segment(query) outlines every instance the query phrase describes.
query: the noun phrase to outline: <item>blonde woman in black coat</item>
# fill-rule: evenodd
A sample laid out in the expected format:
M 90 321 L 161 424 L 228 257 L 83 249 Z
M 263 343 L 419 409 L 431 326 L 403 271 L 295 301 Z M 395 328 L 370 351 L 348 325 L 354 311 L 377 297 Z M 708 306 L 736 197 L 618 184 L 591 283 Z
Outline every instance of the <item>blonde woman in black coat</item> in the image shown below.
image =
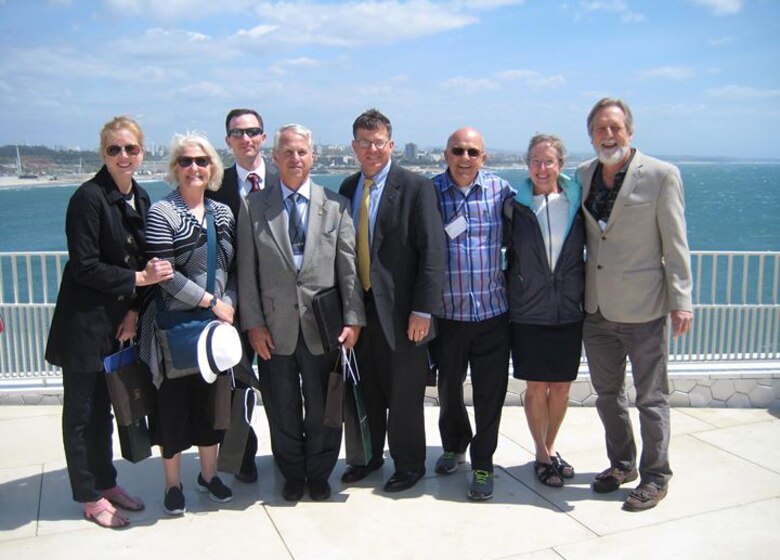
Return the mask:
M 62 426 L 66 460 L 74 501 L 84 504 L 84 517 L 103 527 L 115 528 L 127 525 L 130 520 L 115 507 L 135 512 L 144 508 L 142 501 L 129 495 L 116 481 L 117 473 L 112 461 L 112 418 L 102 359 L 118 349 L 119 343 L 135 338 L 141 292 L 138 288 L 171 278 L 173 273 L 170 263 L 158 259 L 146 260 L 144 256 L 144 230 L 146 213 L 150 205 L 149 196 L 132 177 L 143 161 L 143 134 L 138 124 L 128 117 L 116 117 L 106 124 L 101 131 L 101 154 L 105 164 L 94 177 L 79 187 L 69 201 L 66 218 L 66 231 L 69 259 L 65 267 L 47 344 L 46 360 L 62 368 L 64 393 Z

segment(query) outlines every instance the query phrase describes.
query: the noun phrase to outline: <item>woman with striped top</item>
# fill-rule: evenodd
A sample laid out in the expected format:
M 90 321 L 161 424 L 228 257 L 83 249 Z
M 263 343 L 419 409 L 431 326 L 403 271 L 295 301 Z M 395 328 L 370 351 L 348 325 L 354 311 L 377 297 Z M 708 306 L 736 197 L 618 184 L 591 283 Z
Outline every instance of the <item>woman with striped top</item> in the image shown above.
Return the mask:
M 177 188 L 150 207 L 146 232 L 148 255 L 172 262 L 175 276 L 170 280 L 159 284 L 160 297 L 152 298 L 143 316 L 141 332 L 141 356 L 148 363 L 158 390 L 156 411 L 152 418 L 153 441 L 161 447 L 165 478 L 164 510 L 171 515 L 182 515 L 185 511 L 185 501 L 180 476 L 181 452 L 194 445 L 198 446 L 200 461 L 197 489 L 208 493 L 212 500 L 222 503 L 232 500 L 232 491 L 217 477 L 217 453 L 224 431 L 214 429 L 209 409 L 210 395 L 215 386 L 207 384 L 199 374 L 172 379 L 166 376 L 155 334 L 155 318 L 160 300 L 166 310 L 190 310 L 198 307 L 211 309 L 217 319 L 232 325 L 236 301 L 235 280 L 230 273 L 233 265 L 235 241 L 235 223 L 230 207 L 203 197 L 206 190 L 217 190 L 221 185 L 224 168 L 216 151 L 205 137 L 197 134 L 175 135 L 172 144 L 167 181 Z M 207 292 L 207 209 L 213 213 L 217 239 L 215 287 L 213 293 Z

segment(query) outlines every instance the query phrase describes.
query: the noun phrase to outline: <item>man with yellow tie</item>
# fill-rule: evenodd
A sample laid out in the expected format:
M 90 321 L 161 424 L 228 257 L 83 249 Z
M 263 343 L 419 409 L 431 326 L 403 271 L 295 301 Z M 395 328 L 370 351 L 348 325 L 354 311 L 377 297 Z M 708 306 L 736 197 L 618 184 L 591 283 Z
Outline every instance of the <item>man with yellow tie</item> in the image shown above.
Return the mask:
M 350 198 L 356 228 L 358 272 L 365 296 L 367 323 L 358 342 L 356 352 L 371 435 L 373 458 L 365 465 L 348 465 L 342 476 L 342 482 L 353 483 L 382 467 L 385 433 L 394 465 L 394 472 L 383 488 L 388 492 L 397 492 L 413 487 L 425 473 L 424 393 L 428 367 L 427 342 L 434 337 L 433 317 L 439 310 L 444 279 L 445 259 L 445 239 L 435 191 L 431 180 L 400 167 L 390 160 L 394 145 L 390 120 L 376 109 L 370 109 L 359 116 L 353 124 L 353 149 L 361 165 L 361 171 L 347 178 L 341 185 L 340 193 Z

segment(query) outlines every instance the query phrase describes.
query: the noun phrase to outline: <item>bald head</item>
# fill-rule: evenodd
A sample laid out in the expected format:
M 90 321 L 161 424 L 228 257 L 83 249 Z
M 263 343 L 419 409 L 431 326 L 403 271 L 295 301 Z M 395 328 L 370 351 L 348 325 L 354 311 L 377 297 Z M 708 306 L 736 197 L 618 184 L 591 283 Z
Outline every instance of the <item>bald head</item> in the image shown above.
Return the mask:
M 485 144 L 482 135 L 475 128 L 463 127 L 452 133 L 448 140 L 444 156 L 448 166 L 449 175 L 452 181 L 460 187 L 466 187 L 472 184 L 485 161 Z

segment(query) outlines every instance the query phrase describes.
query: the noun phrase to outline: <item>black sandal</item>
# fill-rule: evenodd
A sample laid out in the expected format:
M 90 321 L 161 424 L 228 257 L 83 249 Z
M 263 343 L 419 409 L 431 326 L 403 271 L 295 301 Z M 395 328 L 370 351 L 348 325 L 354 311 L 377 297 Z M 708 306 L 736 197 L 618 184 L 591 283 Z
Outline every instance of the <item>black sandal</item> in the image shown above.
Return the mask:
M 534 467 L 537 478 L 541 483 L 550 487 L 559 488 L 564 485 L 563 478 L 557 469 L 553 464 L 543 463 L 536 461 Z M 557 483 L 555 480 L 557 477 Z
M 557 451 L 555 456 L 550 456 L 551 463 L 556 469 L 562 478 L 566 479 L 570 479 L 574 478 L 575 474 L 574 468 L 567 462 L 562 458 Z

